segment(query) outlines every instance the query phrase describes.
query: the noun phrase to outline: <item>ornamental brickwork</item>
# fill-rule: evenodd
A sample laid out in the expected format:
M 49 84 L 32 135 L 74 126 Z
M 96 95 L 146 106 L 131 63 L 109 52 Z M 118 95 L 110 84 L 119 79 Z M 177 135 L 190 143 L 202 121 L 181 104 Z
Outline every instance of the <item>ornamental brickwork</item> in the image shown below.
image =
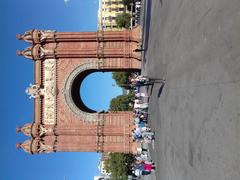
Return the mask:
M 79 94 L 80 87 L 84 78 L 91 73 L 99 71 L 114 71 L 119 70 L 123 71 L 140 70 L 141 61 L 141 56 L 139 52 L 133 51 L 141 46 L 141 38 L 140 27 L 130 30 L 121 31 L 75 32 L 58 32 L 50 30 L 31 30 L 26 32 L 22 35 L 17 35 L 17 39 L 24 40 L 32 45 L 22 51 L 16 53 L 34 61 L 34 84 L 27 88 L 25 92 L 34 98 L 34 121 L 16 129 L 18 132 L 22 132 L 31 138 L 22 144 L 18 143 L 17 147 L 22 149 L 27 152 L 32 154 L 56 152 L 112 152 L 135 153 L 139 144 L 132 141 L 131 135 L 132 123 L 132 112 L 113 112 L 99 113 L 85 106 Z

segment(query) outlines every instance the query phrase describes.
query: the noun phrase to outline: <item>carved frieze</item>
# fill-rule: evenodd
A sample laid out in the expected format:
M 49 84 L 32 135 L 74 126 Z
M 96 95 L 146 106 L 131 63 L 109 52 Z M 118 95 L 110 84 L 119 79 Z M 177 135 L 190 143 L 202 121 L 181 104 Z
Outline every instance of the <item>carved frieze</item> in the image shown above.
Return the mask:
M 39 135 L 40 137 L 47 134 L 52 134 L 53 133 L 53 129 L 49 127 L 46 127 L 42 125 L 40 125 L 39 128 L 40 131 Z
M 38 98 L 45 93 L 42 91 L 44 91 L 40 86 L 39 84 L 33 84 L 35 85 L 31 84 L 29 86 L 25 91 L 27 95 L 29 95 L 30 100 L 32 98 Z
M 56 120 L 56 60 L 54 59 L 46 59 L 44 62 L 44 108 L 43 112 L 44 112 L 43 124 L 50 125 L 51 125 L 55 124 Z
M 40 144 L 38 151 L 38 153 L 50 153 L 54 151 L 54 147 L 50 145 L 46 145 L 42 142 L 39 142 L 39 146 Z
M 48 39 L 54 39 L 55 33 L 57 31 L 53 30 L 40 30 L 40 41 L 43 42 Z

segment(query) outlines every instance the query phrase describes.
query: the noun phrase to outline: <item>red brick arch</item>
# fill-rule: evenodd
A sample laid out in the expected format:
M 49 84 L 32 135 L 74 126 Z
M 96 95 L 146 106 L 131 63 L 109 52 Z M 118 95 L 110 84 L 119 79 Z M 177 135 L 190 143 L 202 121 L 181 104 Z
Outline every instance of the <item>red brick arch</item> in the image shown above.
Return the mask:
M 18 54 L 34 60 L 34 64 L 35 84 L 42 88 L 41 93 L 43 93 L 34 100 L 34 119 L 31 131 L 32 140 L 26 142 L 20 146 L 27 151 L 34 154 L 39 153 L 79 151 L 112 152 L 136 153 L 137 143 L 133 142 L 131 137 L 132 121 L 132 113 L 127 111 L 125 112 L 119 112 L 97 113 L 85 106 L 81 99 L 78 89 L 84 78 L 91 73 L 99 71 L 123 71 L 140 70 L 141 66 L 141 53 L 133 51 L 141 45 L 140 28 L 132 30 L 105 32 L 63 32 L 34 30 L 28 31 L 20 38 L 28 42 L 32 43 L 32 46 L 23 53 L 18 51 Z M 38 50 L 30 52 L 31 49 L 36 49 L 37 46 Z M 28 142 L 38 142 L 36 144 Z M 77 97 L 74 93 L 78 93 Z

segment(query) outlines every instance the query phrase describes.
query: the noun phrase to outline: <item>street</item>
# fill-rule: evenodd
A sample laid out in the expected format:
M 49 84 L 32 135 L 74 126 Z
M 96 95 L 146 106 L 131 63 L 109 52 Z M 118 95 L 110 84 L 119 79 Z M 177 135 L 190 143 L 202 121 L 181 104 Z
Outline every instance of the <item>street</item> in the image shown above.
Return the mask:
M 145 51 L 143 56 L 142 73 L 152 78 L 165 78 L 166 82 L 165 86 L 161 88 L 161 84 L 155 84 L 152 89 L 150 87 L 147 93 L 151 94 L 149 112 L 150 116 L 149 123 L 156 133 L 156 139 L 154 143 L 149 145 L 150 149 L 150 153 L 157 166 L 157 170 L 150 176 L 143 177 L 144 179 L 159 180 L 240 180 L 240 0 L 207 0 L 203 1 L 195 0 L 145 0 L 145 12 L 143 20 L 144 36 L 143 44 Z

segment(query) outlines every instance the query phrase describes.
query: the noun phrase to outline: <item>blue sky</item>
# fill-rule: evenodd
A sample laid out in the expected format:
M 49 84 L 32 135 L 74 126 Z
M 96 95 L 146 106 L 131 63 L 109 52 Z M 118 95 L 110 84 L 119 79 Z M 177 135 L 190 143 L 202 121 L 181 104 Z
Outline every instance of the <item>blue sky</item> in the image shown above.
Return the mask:
M 58 31 L 95 31 L 97 28 L 97 18 L 98 0 L 71 0 L 67 8 L 63 0 L 6 0 L 1 2 L 0 9 L 0 18 L 1 46 L 0 50 L 1 56 L 0 63 L 1 67 L 0 76 L 1 83 L 0 92 L 1 99 L 0 108 L 0 118 L 2 125 L 2 129 L 0 133 L 1 146 L 0 153 L 0 180 L 63 180 L 64 175 L 69 180 L 92 180 L 94 175 L 98 174 L 97 165 L 99 154 L 95 153 L 59 153 L 39 155 L 30 155 L 25 153 L 21 150 L 16 150 L 15 145 L 16 142 L 22 142 L 27 138 L 20 134 L 15 134 L 15 127 L 32 121 L 33 115 L 33 101 L 28 99 L 24 89 L 33 81 L 33 63 L 29 60 L 16 56 L 16 50 L 24 48 L 29 45 L 21 41 L 17 41 L 15 37 L 17 33 L 22 33 L 27 30 L 32 28 L 41 29 L 54 29 Z M 111 73 L 94 73 L 86 78 L 82 85 L 81 94 L 86 105 L 93 109 L 98 110 L 108 109 L 110 99 L 121 94 L 121 89 L 111 85 L 115 83 L 111 78 Z

